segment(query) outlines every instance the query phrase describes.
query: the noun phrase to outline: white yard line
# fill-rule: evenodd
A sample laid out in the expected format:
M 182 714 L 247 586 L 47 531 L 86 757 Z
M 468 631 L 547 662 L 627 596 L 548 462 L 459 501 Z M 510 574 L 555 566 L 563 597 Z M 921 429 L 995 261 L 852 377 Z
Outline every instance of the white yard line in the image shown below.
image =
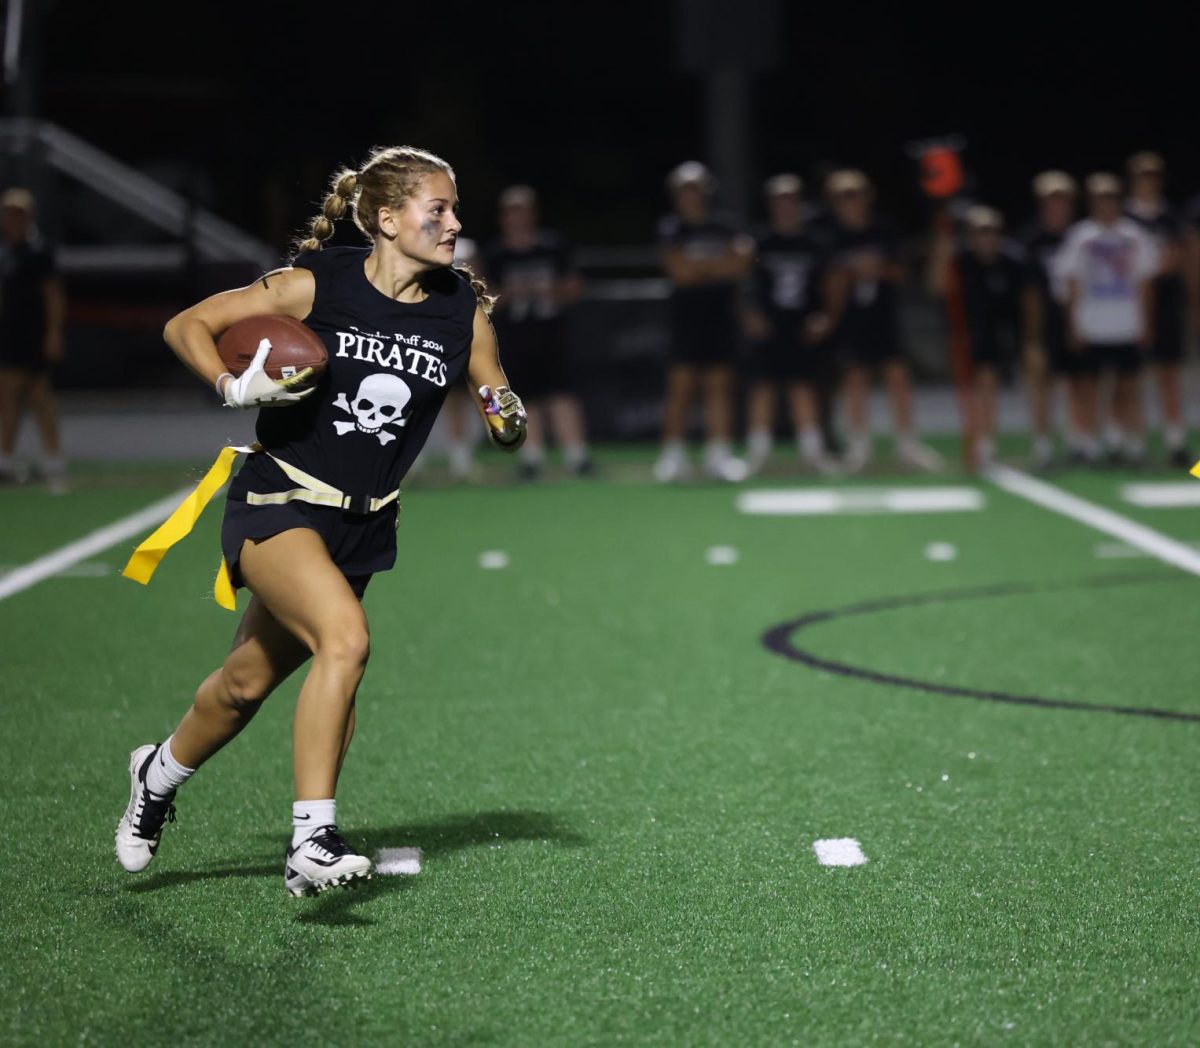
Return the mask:
M 847 488 L 761 489 L 744 491 L 737 497 L 737 508 L 743 515 L 800 516 L 846 514 L 927 513 L 978 511 L 984 508 L 985 500 L 980 490 L 964 487 L 915 487 L 911 488 Z
M 1183 543 L 1113 511 L 1007 466 L 994 466 L 986 472 L 986 477 L 1003 490 L 1118 539 L 1166 563 L 1200 576 L 1200 553 Z
M 1153 483 L 1132 483 L 1121 486 L 1121 499 L 1130 504 L 1145 508 L 1171 508 L 1200 506 L 1200 480 Z
M 375 862 L 375 872 L 381 875 L 417 875 L 421 870 L 423 857 L 421 849 L 413 847 L 400 847 L 378 849 Z
M 130 515 L 88 534 L 77 540 L 19 567 L 0 578 L 0 600 L 13 596 L 121 542 L 129 539 L 163 522 L 194 488 L 189 486 Z
M 826 866 L 855 866 L 865 864 L 868 860 L 858 840 L 853 838 L 820 839 L 813 843 L 813 849 L 819 862 Z

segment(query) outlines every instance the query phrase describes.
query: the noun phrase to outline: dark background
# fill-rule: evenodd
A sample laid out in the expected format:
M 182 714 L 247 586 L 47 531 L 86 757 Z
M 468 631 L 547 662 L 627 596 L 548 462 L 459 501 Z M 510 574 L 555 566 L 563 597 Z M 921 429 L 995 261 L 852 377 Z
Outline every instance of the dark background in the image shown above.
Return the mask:
M 36 111 L 119 157 L 178 185 L 266 241 L 280 246 L 305 221 L 333 168 L 360 160 L 372 144 L 415 143 L 444 155 L 458 170 L 467 236 L 492 232 L 494 194 L 507 183 L 526 180 L 541 190 L 547 219 L 583 244 L 646 243 L 663 208 L 662 175 L 680 159 L 705 155 L 703 78 L 679 65 L 676 3 L 545 4 L 247 3 L 110 5 L 40 0 L 47 9 Z M 1166 155 L 1171 195 L 1180 200 L 1200 189 L 1200 168 L 1192 106 L 1195 41 L 1178 17 L 1152 7 L 1121 8 L 1102 15 L 973 6 L 951 13 L 912 6 L 782 4 L 777 66 L 755 78 L 750 169 L 756 178 L 789 168 L 811 177 L 828 161 L 859 165 L 878 181 L 883 206 L 915 231 L 923 210 L 906 141 L 948 133 L 964 134 L 980 194 L 1017 220 L 1027 212 L 1029 177 L 1055 165 L 1077 173 L 1120 168 L 1130 151 L 1151 148 Z

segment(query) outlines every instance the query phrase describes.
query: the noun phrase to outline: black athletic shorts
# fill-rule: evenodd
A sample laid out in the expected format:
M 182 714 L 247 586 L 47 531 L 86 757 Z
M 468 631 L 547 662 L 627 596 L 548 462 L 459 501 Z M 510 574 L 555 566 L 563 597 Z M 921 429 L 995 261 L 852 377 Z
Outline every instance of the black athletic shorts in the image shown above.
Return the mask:
M 262 540 L 295 528 L 309 528 L 323 539 L 334 563 L 347 579 L 356 595 L 361 598 L 373 573 L 393 568 L 396 556 L 395 532 L 398 507 L 394 504 L 372 514 L 359 514 L 339 509 L 294 502 L 279 505 L 255 506 L 237 498 L 227 497 L 221 533 L 222 552 L 235 588 L 244 586 L 238 566 L 245 541 Z
M 788 337 L 777 334 L 765 340 L 750 343 L 748 369 L 750 376 L 760 381 L 783 382 L 819 383 L 830 379 L 835 369 L 832 353 L 826 344 L 810 345 L 801 341 L 799 337 Z
M 0 369 L 18 370 L 39 374 L 50 369 L 50 363 L 46 358 L 43 346 L 40 342 L 33 342 L 22 339 L 10 339 L 0 338 Z
M 1102 371 L 1110 370 L 1120 374 L 1135 374 L 1143 368 L 1147 354 L 1135 343 L 1119 343 L 1115 344 L 1093 344 L 1086 347 L 1085 353 L 1093 356 L 1096 362 L 1095 370 Z
M 511 387 L 526 403 L 552 395 L 572 392 L 565 323 L 559 320 L 512 323 L 499 316 L 495 320 L 502 365 Z
M 1185 337 L 1182 313 L 1181 309 L 1167 309 L 1157 316 L 1155 322 L 1154 339 L 1150 355 L 1155 363 L 1178 364 L 1183 360 L 1185 353 Z

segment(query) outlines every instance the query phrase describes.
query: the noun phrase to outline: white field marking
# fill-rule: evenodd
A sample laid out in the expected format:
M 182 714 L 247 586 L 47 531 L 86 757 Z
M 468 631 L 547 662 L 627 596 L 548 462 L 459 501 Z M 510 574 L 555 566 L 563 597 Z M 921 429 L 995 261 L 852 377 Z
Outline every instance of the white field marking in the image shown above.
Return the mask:
M 91 578 L 108 576 L 115 572 L 111 565 L 101 561 L 87 561 L 69 567 L 58 573 L 57 577 L 64 578 Z M 0 579 L 17 569 L 20 565 L 0 565 Z
M 413 847 L 400 847 L 378 849 L 375 862 L 375 872 L 381 875 L 417 875 L 421 870 L 423 856 L 421 849 Z
M 863 864 L 868 861 L 857 839 L 851 838 L 819 839 L 813 843 L 813 849 L 819 862 L 826 866 L 855 866 Z
M 1125 543 L 1124 542 L 1098 542 L 1093 548 L 1093 554 L 1098 559 L 1129 559 L 1145 557 L 1149 554 Z M 1190 548 L 1200 550 L 1200 540 L 1188 540 L 1183 543 Z
M 81 538 L 12 571 L 0 579 L 0 600 L 6 599 L 70 568 L 84 560 L 163 522 L 193 489 L 193 485 L 183 489 L 107 526 L 98 529 Z
M 924 548 L 924 555 L 928 560 L 938 562 L 948 562 L 957 558 L 957 547 L 947 542 L 931 542 Z
M 510 562 L 507 552 L 497 550 L 489 550 L 481 553 L 479 557 L 479 566 L 484 569 L 497 570 L 503 569 L 508 567 Z
M 766 489 L 743 491 L 737 498 L 737 509 L 747 515 L 798 516 L 848 514 L 918 513 L 977 511 L 985 507 L 984 495 L 978 489 L 962 487 L 913 488 L 787 489 Z
M 731 565 L 737 563 L 739 556 L 739 552 L 735 547 L 724 545 L 719 545 L 708 548 L 705 555 L 706 562 L 710 565 L 717 566 Z
M 998 465 L 987 470 L 985 475 L 1000 488 L 1054 512 L 1061 514 L 1118 539 L 1160 560 L 1193 574 L 1200 575 L 1200 553 L 1185 544 L 1119 514 L 1010 467 Z
M 1132 505 L 1148 508 L 1200 507 L 1200 482 L 1190 481 L 1163 483 L 1132 483 L 1124 485 L 1120 491 L 1122 500 Z

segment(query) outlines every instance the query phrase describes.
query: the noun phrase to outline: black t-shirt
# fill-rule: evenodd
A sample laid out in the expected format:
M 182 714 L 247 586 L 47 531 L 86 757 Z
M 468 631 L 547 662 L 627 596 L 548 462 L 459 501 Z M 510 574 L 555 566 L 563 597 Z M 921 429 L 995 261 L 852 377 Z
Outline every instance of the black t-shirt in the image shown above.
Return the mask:
M 0 240 L 0 341 L 40 351 L 46 332 L 46 307 L 45 284 L 56 272 L 52 253 L 39 238 L 34 237 L 17 243 Z
M 489 245 L 483 256 L 485 274 L 499 295 L 493 316 L 498 325 L 534 324 L 556 320 L 562 312 L 555 293 L 557 282 L 570 275 L 573 271 L 567 246 L 562 237 L 550 231 L 538 231 L 533 246 L 520 250 L 507 247 L 500 239 Z
M 1001 252 L 994 260 L 985 263 L 969 250 L 960 251 L 957 261 L 962 284 L 965 312 L 973 350 L 977 353 L 991 355 L 1012 351 L 1015 347 L 1020 324 L 1020 309 L 1021 291 L 1032 282 L 1027 266 L 1014 249 L 1009 248 Z
M 272 454 L 348 494 L 381 497 L 397 489 L 427 439 L 448 390 L 463 377 L 469 356 L 477 298 L 467 281 L 454 269 L 432 271 L 427 281 L 428 298 L 419 303 L 400 303 L 379 291 L 368 280 L 363 266 L 370 249 L 342 247 L 301 254 L 293 265 L 311 270 L 316 283 L 312 310 L 304 322 L 320 336 L 329 354 L 328 366 L 315 393 L 295 405 L 259 409 L 256 428 L 258 441 Z M 231 488 L 231 497 L 244 498 L 245 491 L 270 492 L 295 487 L 266 455 L 250 455 Z
M 752 289 L 755 304 L 770 316 L 797 320 L 820 307 L 820 279 L 827 251 L 825 244 L 804 230 L 791 235 L 768 230 L 758 237 Z
M 832 262 L 848 269 L 853 277 L 845 320 L 851 334 L 860 329 L 893 331 L 897 323 L 898 297 L 896 283 L 890 280 L 868 280 L 855 275 L 854 263 L 863 258 L 877 258 L 883 265 L 900 261 L 899 237 L 888 222 L 877 220 L 858 230 L 833 221 Z
M 657 229 L 657 240 L 661 249 L 681 251 L 688 258 L 697 260 L 718 258 L 725 254 L 741 233 L 733 221 L 720 216 L 712 216 L 698 223 L 687 222 L 674 213 L 660 219 Z M 703 283 L 673 288 L 671 298 L 671 314 L 676 327 L 707 328 L 711 325 L 733 326 L 735 318 L 736 292 L 739 282 L 735 280 L 721 279 Z
M 1126 215 L 1134 221 L 1153 238 L 1160 251 L 1182 250 L 1186 226 L 1182 217 L 1172 208 L 1164 203 L 1156 213 L 1149 214 L 1127 206 Z M 1184 298 L 1185 284 L 1181 271 L 1177 270 L 1173 272 L 1160 273 L 1154 279 L 1156 298 L 1159 308 L 1181 308 Z
M 1054 275 L 1055 260 L 1066 238 L 1067 230 L 1056 232 L 1047 229 L 1037 222 L 1032 222 L 1023 232 L 1020 239 L 1024 248 L 1029 282 L 1038 292 L 1042 302 L 1044 322 L 1044 336 L 1049 348 L 1059 350 L 1065 347 L 1066 323 L 1065 311 L 1061 297 L 1062 292 Z

